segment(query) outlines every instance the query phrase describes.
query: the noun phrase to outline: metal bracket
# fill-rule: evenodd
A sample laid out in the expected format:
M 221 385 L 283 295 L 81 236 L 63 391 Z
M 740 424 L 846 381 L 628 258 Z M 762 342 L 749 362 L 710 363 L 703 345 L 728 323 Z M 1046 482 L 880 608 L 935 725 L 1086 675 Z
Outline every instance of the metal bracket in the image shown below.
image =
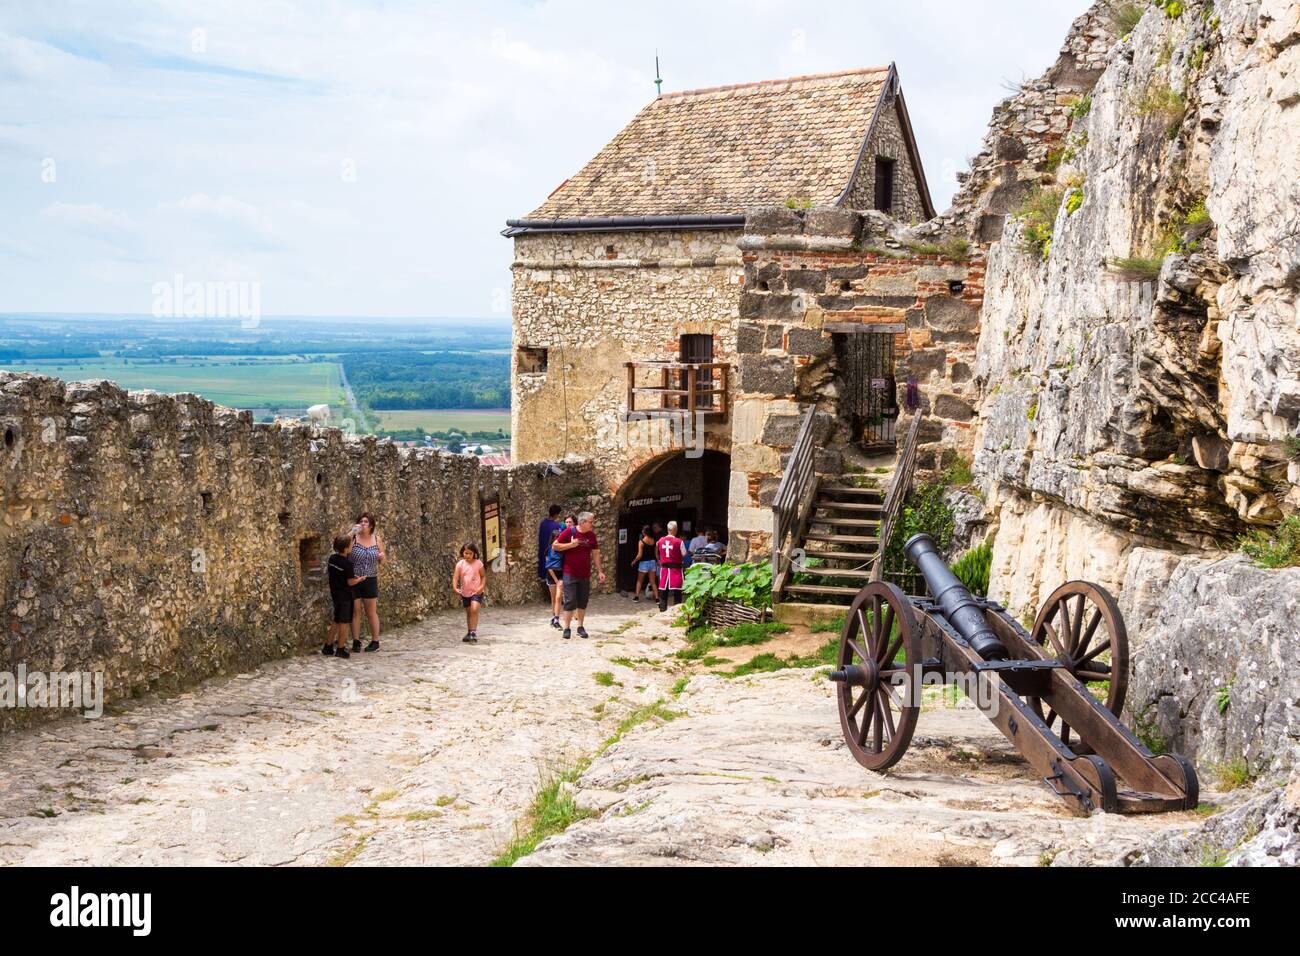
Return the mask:
M 1078 788 L 1070 777 L 1064 773 L 1059 759 L 1053 759 L 1051 766 L 1057 772 L 1042 779 L 1056 795 L 1062 797 L 1072 797 L 1077 800 L 1084 809 L 1090 813 L 1094 810 L 1094 804 L 1084 791 Z M 1060 781 L 1062 786 L 1058 787 L 1054 781 Z

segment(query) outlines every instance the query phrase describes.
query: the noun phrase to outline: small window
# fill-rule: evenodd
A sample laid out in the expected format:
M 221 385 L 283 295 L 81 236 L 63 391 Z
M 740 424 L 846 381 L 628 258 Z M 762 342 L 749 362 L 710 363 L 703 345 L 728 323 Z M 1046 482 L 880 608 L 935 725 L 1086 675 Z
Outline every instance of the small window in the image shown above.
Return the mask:
M 713 362 L 713 336 L 709 334 L 681 334 L 679 341 L 679 362 L 686 364 L 701 364 L 708 365 Z M 696 370 L 696 408 L 711 408 L 713 404 L 713 368 Z M 680 374 L 680 390 L 688 387 L 687 371 L 683 370 Z M 681 396 L 681 407 L 688 407 L 688 396 Z
M 298 544 L 299 556 L 299 564 L 301 573 L 305 575 L 317 575 L 321 573 L 322 565 L 323 539 L 319 536 L 311 536 L 300 539 Z
M 877 156 L 875 160 L 874 201 L 874 208 L 880 211 L 888 213 L 893 213 L 894 174 L 895 164 L 894 160 L 884 157 Z
M 517 351 L 517 368 L 519 373 L 546 373 L 548 365 L 548 348 L 520 347 Z

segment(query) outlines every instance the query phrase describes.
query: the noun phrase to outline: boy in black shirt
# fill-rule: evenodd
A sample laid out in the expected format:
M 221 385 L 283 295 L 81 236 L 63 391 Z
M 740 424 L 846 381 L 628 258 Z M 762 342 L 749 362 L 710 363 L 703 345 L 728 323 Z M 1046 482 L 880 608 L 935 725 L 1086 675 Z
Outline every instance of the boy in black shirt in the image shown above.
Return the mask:
M 345 638 L 349 634 L 353 613 L 354 600 L 351 587 L 364 579 L 355 575 L 353 563 L 349 556 L 352 546 L 352 539 L 348 536 L 338 536 L 333 541 L 334 552 L 327 561 L 327 576 L 333 607 L 333 619 L 327 634 L 327 640 L 322 650 L 323 655 L 347 658 L 351 656 L 345 646 Z

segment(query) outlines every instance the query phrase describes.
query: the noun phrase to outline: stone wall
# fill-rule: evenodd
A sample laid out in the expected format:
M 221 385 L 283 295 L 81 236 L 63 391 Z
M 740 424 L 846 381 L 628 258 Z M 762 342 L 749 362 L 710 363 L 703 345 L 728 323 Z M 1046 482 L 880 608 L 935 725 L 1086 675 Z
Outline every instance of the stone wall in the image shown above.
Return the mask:
M 482 542 L 481 502 L 499 496 L 508 551 L 506 570 L 488 573 L 488 605 L 537 599 L 535 528 L 550 502 L 597 511 L 602 536 L 613 543 L 607 499 L 579 497 L 598 484 L 592 466 L 573 459 L 559 464 L 560 475 L 536 464 L 495 470 L 472 459 L 296 424 L 254 425 L 250 413 L 221 408 L 194 396 L 124 391 L 109 383 L 66 384 L 50 378 L 0 373 L 0 422 L 4 523 L 0 529 L 1 671 L 102 671 L 108 701 L 148 690 L 175 690 L 212 675 L 246 670 L 264 661 L 313 649 L 323 641 L 331 610 L 320 564 L 328 556 L 330 539 L 365 509 L 377 513 L 389 556 L 379 578 L 382 626 L 391 627 L 456 604 L 449 585 L 461 542 Z M 53 711 L 0 709 L 0 728 L 39 718 Z
M 1152 6 L 1127 39 L 1113 39 L 1084 109 L 1071 118 L 1059 167 L 1047 172 L 1030 157 L 1007 166 L 1007 176 L 1075 197 L 1058 210 L 1047 256 L 1025 250 L 1021 225 L 1012 218 L 990 250 L 976 379 L 983 391 L 976 468 L 994 499 L 1053 507 L 1092 520 L 1127 548 L 1155 545 L 1174 552 L 1229 550 L 1243 530 L 1271 526 L 1300 505 L 1300 466 L 1287 462 L 1283 440 L 1300 426 L 1300 344 L 1295 325 L 1300 253 L 1283 223 L 1300 198 L 1294 98 L 1286 84 L 1300 51 L 1296 7 L 1271 0 L 1188 4 L 1179 17 Z M 1057 548 L 1060 561 L 1044 571 L 1038 555 L 996 540 L 994 590 L 1035 604 L 1040 595 L 1025 582 L 1080 576 L 1082 551 Z M 1098 20 L 1099 3 L 1075 26 Z M 1000 132 L 995 128 L 986 151 L 995 151 Z
M 862 153 L 861 164 L 846 194 L 844 206 L 851 209 L 866 210 L 875 208 L 875 157 L 893 159 L 893 207 L 890 214 L 903 223 L 916 223 L 927 218 L 894 100 L 890 102 L 882 107 L 874 130 Z
M 736 232 L 630 232 L 593 234 L 527 235 L 516 237 L 512 288 L 515 357 L 512 366 L 513 411 L 512 416 L 513 461 L 541 461 L 568 454 L 590 458 L 597 464 L 602 488 L 613 492 L 641 466 L 670 449 L 683 447 L 682 436 L 659 422 L 624 423 L 627 396 L 626 361 L 677 361 L 681 334 L 712 334 L 715 362 L 733 362 L 742 272 Z M 708 449 L 727 452 L 730 445 L 730 423 L 708 424 L 703 443 Z M 522 348 L 547 349 L 547 371 L 529 371 L 520 356 Z M 658 384 L 657 373 L 648 372 L 637 381 L 641 385 Z
M 920 467 L 934 469 L 945 456 L 971 449 L 974 394 L 972 375 L 984 270 L 980 257 L 952 256 L 900 239 L 898 225 L 882 215 L 827 207 L 804 211 L 778 207 L 750 212 L 740 244 L 746 270 L 737 343 L 739 370 L 734 410 L 730 504 L 733 558 L 770 551 L 771 502 L 799 426 L 800 408 L 814 402 L 825 416 L 819 436 L 819 470 L 838 474 L 843 466 L 837 451 L 836 404 L 844 382 L 835 364 L 834 330 L 875 324 L 893 330 L 899 390 L 909 373 L 917 376 L 927 417 Z

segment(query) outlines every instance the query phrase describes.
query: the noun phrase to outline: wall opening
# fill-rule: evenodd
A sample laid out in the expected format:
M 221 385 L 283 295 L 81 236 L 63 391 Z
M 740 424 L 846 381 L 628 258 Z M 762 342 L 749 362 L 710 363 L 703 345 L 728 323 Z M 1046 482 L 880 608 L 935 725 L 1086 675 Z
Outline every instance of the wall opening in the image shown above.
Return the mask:
M 645 464 L 622 485 L 617 496 L 619 511 L 617 530 L 615 578 L 620 591 L 635 589 L 637 572 L 633 565 L 642 527 L 659 525 L 658 535 L 671 519 L 679 522 L 678 536 L 688 541 L 702 532 L 713 531 L 723 546 L 727 540 L 728 500 L 731 463 L 729 455 L 707 449 L 698 457 L 690 458 L 683 452 L 667 455 Z
M 300 538 L 298 545 L 299 572 L 304 576 L 320 576 L 322 572 L 322 557 L 324 550 L 324 542 L 322 537 L 317 535 Z
M 545 373 L 548 368 L 548 349 L 543 347 L 530 347 L 522 346 L 517 349 L 517 368 L 519 373 Z
M 895 161 L 886 157 L 879 156 L 875 158 L 874 199 L 874 209 L 888 213 L 893 213 Z

